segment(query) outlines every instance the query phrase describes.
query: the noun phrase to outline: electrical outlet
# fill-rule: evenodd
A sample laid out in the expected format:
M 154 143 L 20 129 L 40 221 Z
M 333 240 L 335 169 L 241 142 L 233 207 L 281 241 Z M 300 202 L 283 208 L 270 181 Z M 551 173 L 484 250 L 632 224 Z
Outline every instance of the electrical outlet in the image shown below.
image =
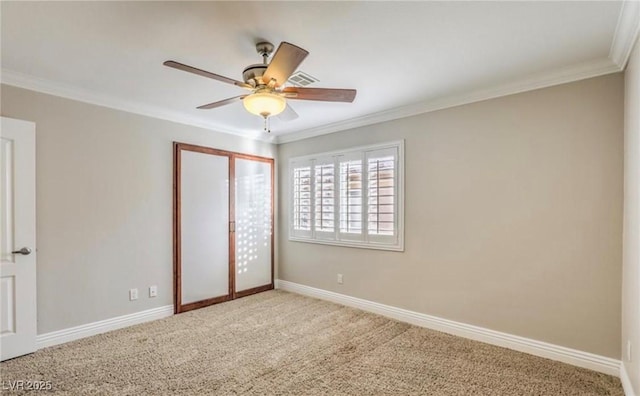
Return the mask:
M 632 359 L 632 345 L 630 340 L 628 340 L 627 343 L 627 350 L 626 348 L 627 360 L 630 362 Z
M 157 297 L 157 286 L 155 285 L 153 285 L 149 287 L 149 296 L 150 298 Z
M 343 284 L 343 274 L 337 274 L 337 283 L 339 284 Z
M 137 300 L 138 298 L 138 289 L 136 288 L 129 290 L 129 297 L 130 301 Z

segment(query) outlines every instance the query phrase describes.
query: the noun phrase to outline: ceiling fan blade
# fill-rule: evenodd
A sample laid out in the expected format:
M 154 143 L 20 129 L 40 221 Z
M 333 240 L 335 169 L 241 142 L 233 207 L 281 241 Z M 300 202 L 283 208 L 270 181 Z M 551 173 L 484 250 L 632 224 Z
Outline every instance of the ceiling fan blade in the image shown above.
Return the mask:
M 272 79 L 276 80 L 276 86 L 283 85 L 291 75 L 303 61 L 310 52 L 287 42 L 281 42 L 263 76 L 263 80 L 267 83 Z
M 252 89 L 250 85 L 243 82 L 226 77 L 213 73 L 200 69 L 177 62 L 176 61 L 168 60 L 163 63 L 163 65 L 191 73 L 223 82 L 235 85 L 243 88 Z
M 218 101 L 203 105 L 196 107 L 199 109 L 211 109 L 219 107 L 233 103 L 243 99 L 247 95 L 242 95 L 238 96 L 219 101 Z
M 299 116 L 288 103 L 284 111 L 278 115 L 277 114 L 277 118 L 283 121 L 291 121 L 298 118 Z
M 327 101 L 334 102 L 353 102 L 357 92 L 355 89 L 342 89 L 320 88 L 311 88 L 285 87 L 282 91 L 287 99 L 302 100 Z

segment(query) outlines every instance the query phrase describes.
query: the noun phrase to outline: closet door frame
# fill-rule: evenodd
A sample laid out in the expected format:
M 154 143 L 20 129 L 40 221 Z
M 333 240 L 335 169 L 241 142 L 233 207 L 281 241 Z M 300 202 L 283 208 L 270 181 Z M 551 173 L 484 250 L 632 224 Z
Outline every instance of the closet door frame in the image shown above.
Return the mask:
M 174 313 L 180 313 L 223 302 L 261 292 L 274 289 L 274 202 L 275 194 L 274 189 L 275 163 L 274 159 L 270 158 L 228 151 L 174 141 L 173 160 L 174 164 L 173 179 L 173 252 L 174 264 L 173 268 L 174 288 Z M 217 297 L 182 305 L 182 301 L 181 222 L 181 151 L 189 151 L 227 157 L 229 162 L 229 262 L 228 295 Z M 268 284 L 239 292 L 235 291 L 236 256 L 235 251 L 236 238 L 235 233 L 235 195 L 236 191 L 235 164 L 236 158 L 269 163 L 271 176 L 270 205 L 270 239 L 271 245 L 270 260 L 271 280 Z

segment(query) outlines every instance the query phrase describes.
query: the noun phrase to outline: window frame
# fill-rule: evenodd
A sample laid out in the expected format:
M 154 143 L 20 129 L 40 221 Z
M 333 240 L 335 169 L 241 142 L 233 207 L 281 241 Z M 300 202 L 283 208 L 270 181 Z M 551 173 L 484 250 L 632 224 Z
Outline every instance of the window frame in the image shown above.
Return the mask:
M 397 140 L 388 142 L 318 153 L 290 158 L 288 162 L 288 175 L 290 184 L 287 192 L 288 198 L 289 233 L 288 237 L 289 241 L 369 249 L 396 251 L 404 251 L 404 140 Z M 391 151 L 395 150 L 394 191 L 394 225 L 395 235 L 382 237 L 378 235 L 368 233 L 368 214 L 369 206 L 367 194 L 369 184 L 368 163 L 370 156 L 375 156 L 377 152 Z M 340 208 L 342 192 L 341 187 L 341 160 L 349 160 L 360 157 L 362 170 L 362 204 L 361 234 L 345 233 L 340 232 L 341 216 Z M 315 166 L 327 164 L 329 159 L 333 159 L 334 169 L 334 210 L 335 216 L 333 220 L 334 228 L 333 232 L 325 232 L 317 233 L 315 227 L 315 193 L 316 189 L 315 176 Z M 311 170 L 311 196 L 310 231 L 295 230 L 294 225 L 294 196 L 295 168 L 309 166 Z

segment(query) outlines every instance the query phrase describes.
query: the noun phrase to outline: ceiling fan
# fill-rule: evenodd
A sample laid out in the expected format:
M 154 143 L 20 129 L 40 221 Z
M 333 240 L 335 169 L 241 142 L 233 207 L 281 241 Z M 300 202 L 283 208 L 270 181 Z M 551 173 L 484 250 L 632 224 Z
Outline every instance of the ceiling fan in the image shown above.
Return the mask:
M 263 59 L 263 63 L 248 65 L 243 72 L 243 82 L 170 60 L 164 61 L 163 65 L 241 87 L 250 91 L 249 93 L 199 106 L 198 109 L 211 109 L 241 101 L 248 112 L 263 117 L 265 121 L 265 131 L 270 132 L 267 127 L 267 121 L 269 117 L 276 116 L 280 119 L 287 121 L 298 118 L 298 114 L 287 104 L 287 99 L 338 102 L 353 102 L 356 95 L 356 89 L 307 88 L 301 87 L 285 87 L 286 81 L 308 55 L 308 51 L 287 42 L 282 42 L 274 54 L 270 62 L 267 61 L 274 49 L 273 43 L 265 42 L 256 43 L 256 49 Z

